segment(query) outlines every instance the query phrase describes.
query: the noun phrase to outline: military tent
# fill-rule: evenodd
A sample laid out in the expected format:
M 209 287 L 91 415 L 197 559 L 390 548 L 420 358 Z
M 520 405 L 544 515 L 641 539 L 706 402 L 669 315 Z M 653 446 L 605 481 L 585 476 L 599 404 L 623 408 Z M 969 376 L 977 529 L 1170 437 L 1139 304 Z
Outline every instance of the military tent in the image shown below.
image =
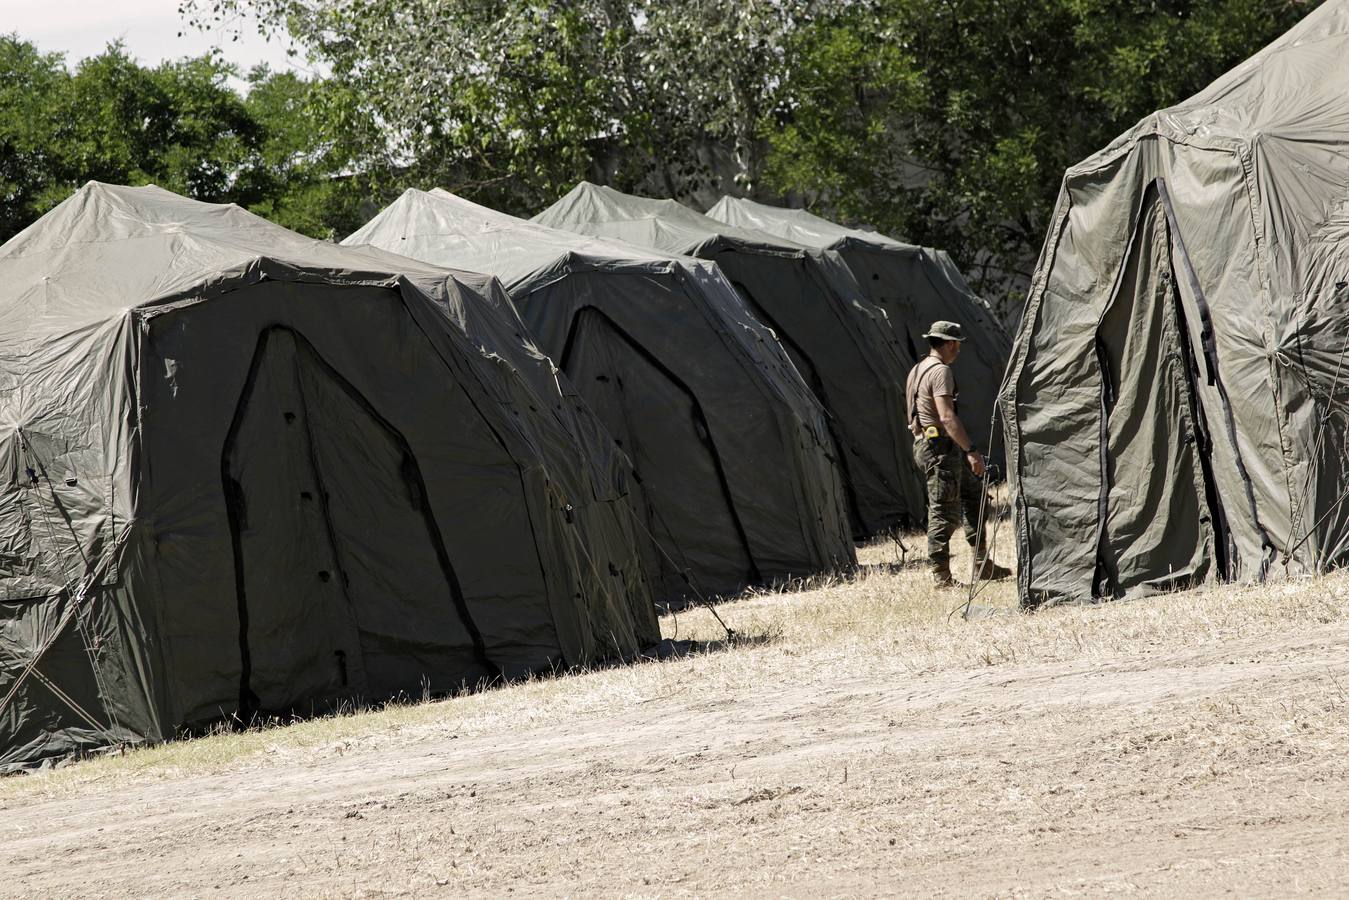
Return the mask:
M 653 538 L 658 598 L 675 603 L 689 598 L 692 590 L 708 595 L 733 593 L 749 585 L 849 565 L 854 561 L 839 476 L 832 462 L 822 411 L 775 340 L 750 314 L 714 264 L 547 228 L 475 204 L 446 192 L 409 190 L 345 242 L 371 245 L 431 263 L 469 268 L 500 276 L 541 347 L 557 361 L 635 463 L 644 499 L 645 526 Z
M 1000 454 L 1001 442 L 992 440 L 992 420 L 999 387 L 1010 352 L 1010 337 L 983 301 L 971 289 L 947 252 L 903 243 L 878 233 L 845 227 L 801 209 L 788 209 L 726 196 L 707 212 L 709 217 L 728 224 L 764 232 L 819 250 L 838 252 L 868 300 L 885 311 L 902 344 L 905 364 L 911 366 L 929 351 L 923 335 L 934 321 L 945 320 L 961 324 L 967 339 L 956 367 L 959 382 L 961 419 L 978 445 Z
M 546 358 L 519 336 L 524 330 L 496 280 L 448 272 L 371 249 L 343 248 L 301 237 L 234 207 L 197 203 L 153 187 L 126 188 L 90 183 L 0 250 L 0 770 L 107 744 L 169 738 L 186 725 L 252 712 L 317 711 L 344 700 L 435 690 L 635 650 L 658 637 L 649 592 L 624 583 L 640 552 L 608 505 L 619 500 L 625 462 L 607 437 L 583 447 L 575 395 L 561 392 Z
M 1338 566 L 1349 551 L 1348 454 L 1349 250 L 1349 1 L 1331 0 L 1310 14 L 1297 27 L 1192 98 L 1149 116 L 1100 152 L 1067 171 L 1001 394 L 1008 427 L 1023 602 L 1029 604 L 1133 596 L 1223 578 L 1253 580 Z
M 763 233 L 737 228 L 704 216 L 674 201 L 638 197 L 583 182 L 533 220 L 541 224 L 712 260 L 741 292 L 753 313 L 774 330 L 803 376 L 825 406 L 848 488 L 859 538 L 925 519 L 924 487 L 911 458 L 912 439 L 905 423 L 903 382 L 907 372 L 894 333 L 882 311 L 866 300 L 838 255 L 819 251 Z

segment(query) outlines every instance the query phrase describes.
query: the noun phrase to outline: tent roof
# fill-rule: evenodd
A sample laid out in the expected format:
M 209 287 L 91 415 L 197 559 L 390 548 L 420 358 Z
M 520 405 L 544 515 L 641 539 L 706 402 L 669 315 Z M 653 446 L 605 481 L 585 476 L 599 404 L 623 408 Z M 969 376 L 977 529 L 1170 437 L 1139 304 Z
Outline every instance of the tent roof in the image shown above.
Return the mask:
M 606 236 L 616 236 L 673 253 L 700 256 L 723 249 L 795 255 L 807 251 L 807 247 L 784 238 L 774 238 L 764 233 L 727 224 L 692 210 L 673 200 L 661 200 L 626 194 L 605 186 L 582 181 L 567 194 L 531 220 L 536 223 Z
M 490 280 L 472 273 L 450 272 L 372 248 L 349 248 L 307 238 L 232 205 L 209 204 L 185 198 L 155 186 L 127 187 L 91 182 L 0 248 L 0 344 L 43 340 L 120 316 L 128 310 L 178 298 L 196 289 L 206 292 L 228 285 L 249 269 L 261 266 L 267 271 L 288 270 L 299 280 L 321 279 L 354 283 L 391 283 L 401 274 L 428 287 L 452 277 L 482 290 Z M 428 291 L 444 300 L 444 288 Z
M 606 239 L 590 237 L 524 220 L 477 204 L 438 188 L 428 192 L 410 189 L 342 243 L 347 245 L 368 244 L 437 264 L 460 265 L 499 276 L 511 289 L 551 278 L 563 268 L 600 268 L 610 270 L 668 270 L 676 260 L 685 267 L 709 267 L 709 263 Z
M 900 250 L 916 250 L 916 246 L 903 243 L 880 233 L 844 226 L 802 209 L 792 209 L 763 204 L 748 199 L 724 196 L 706 213 L 709 217 L 728 224 L 772 234 L 815 249 L 839 250 L 851 243 Z
M 1184 147 L 1235 155 L 1248 174 L 1247 189 L 1253 193 L 1257 232 L 1267 255 L 1273 297 L 1315 296 L 1342 279 L 1338 272 L 1349 255 L 1349 0 L 1327 0 L 1281 37 L 1185 101 L 1152 114 L 1102 150 L 1067 171 L 1066 180 L 1070 184 L 1109 169 L 1144 140 L 1156 137 Z M 1193 159 L 1188 164 L 1202 184 L 1219 177 L 1215 172 L 1199 172 Z
M 1278 39 L 1220 77 L 1198 93 L 1176 105 L 1154 113 L 1103 151 L 1070 171 L 1090 169 L 1093 161 L 1146 134 L 1157 132 L 1186 144 L 1310 141 L 1343 145 L 1349 138 L 1349 73 L 1349 1 L 1329 0 Z

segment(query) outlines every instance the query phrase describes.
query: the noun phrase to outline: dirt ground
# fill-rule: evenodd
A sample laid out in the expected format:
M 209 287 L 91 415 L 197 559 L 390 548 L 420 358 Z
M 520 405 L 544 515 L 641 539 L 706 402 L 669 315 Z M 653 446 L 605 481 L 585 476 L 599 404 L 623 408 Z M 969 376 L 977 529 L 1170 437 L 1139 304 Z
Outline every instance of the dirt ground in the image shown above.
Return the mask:
M 1349 895 L 1349 621 L 1339 613 L 1349 581 L 1317 583 L 1250 606 L 1260 612 L 1231 618 L 1230 605 L 1260 594 L 1168 599 L 948 625 L 932 606 L 910 639 L 954 641 L 908 652 L 904 629 L 846 625 L 884 616 L 916 583 L 908 572 L 791 595 L 759 596 L 724 608 L 733 625 L 776 624 L 759 644 L 518 686 L 471 698 L 417 706 L 408 719 L 346 717 L 341 732 L 277 728 L 207 764 L 170 756 L 88 763 L 0 784 L 0 896 L 579 896 L 787 895 L 798 896 Z M 666 630 L 711 628 L 687 615 Z

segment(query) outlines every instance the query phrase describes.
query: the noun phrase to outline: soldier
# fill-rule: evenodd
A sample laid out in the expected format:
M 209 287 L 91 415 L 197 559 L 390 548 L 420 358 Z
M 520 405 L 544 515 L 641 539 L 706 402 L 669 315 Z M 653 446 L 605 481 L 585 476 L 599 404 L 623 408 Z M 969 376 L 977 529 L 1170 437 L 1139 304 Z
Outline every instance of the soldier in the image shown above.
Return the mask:
M 972 441 L 957 413 L 957 389 L 952 367 L 964 340 L 960 324 L 938 320 L 924 336 L 932 347 L 928 356 L 918 362 L 907 377 L 906 392 L 910 428 L 915 437 L 914 456 L 926 479 L 928 498 L 928 550 L 931 573 L 935 585 L 945 587 L 955 585 L 950 569 L 949 541 L 964 513 L 966 538 L 979 558 L 984 548 L 976 547 L 985 461 L 980 448 Z M 984 557 L 978 575 L 986 580 L 1009 577 L 1010 570 Z

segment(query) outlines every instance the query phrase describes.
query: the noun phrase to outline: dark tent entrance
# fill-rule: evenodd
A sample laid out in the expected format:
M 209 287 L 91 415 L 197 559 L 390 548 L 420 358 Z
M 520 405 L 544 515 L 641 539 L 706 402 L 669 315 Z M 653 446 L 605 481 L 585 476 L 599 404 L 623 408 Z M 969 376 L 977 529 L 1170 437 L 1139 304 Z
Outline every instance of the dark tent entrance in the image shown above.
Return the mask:
M 285 711 L 302 702 L 317 706 L 339 697 L 391 695 L 433 672 L 462 671 L 459 648 L 472 647 L 485 672 L 488 668 L 481 638 L 472 622 L 439 529 L 427 505 L 425 483 L 408 442 L 295 330 L 274 326 L 262 332 L 224 449 L 222 465 L 234 551 L 243 665 L 241 691 L 243 710 Z M 407 652 L 426 628 L 440 639 L 414 655 Z M 377 528 L 384 546 L 373 551 L 367 537 Z M 427 573 L 443 575 L 428 583 Z
M 529 458 L 483 411 L 472 372 L 463 371 L 434 326 L 432 308 L 410 310 L 396 291 L 377 287 L 265 282 L 233 291 L 226 298 L 151 315 L 142 365 L 146 507 L 169 509 L 175 527 L 159 526 L 156 575 L 175 602 L 160 607 L 164 632 L 187 648 L 165 662 L 188 684 L 200 668 L 216 679 L 231 677 L 242 712 L 321 712 L 346 698 L 378 700 L 404 693 L 452 691 L 503 674 L 511 678 L 563 659 L 555 602 L 573 595 L 559 537 L 567 526 L 545 506 L 544 471 L 521 464 Z M 182 722 L 210 721 L 222 707 L 218 697 L 209 706 L 183 702 Z
M 160 740 L 254 712 L 322 713 L 341 703 L 436 693 L 637 654 L 660 638 L 635 521 L 624 507 L 632 469 L 571 387 L 528 338 L 500 283 L 371 249 L 340 247 L 299 236 L 233 206 L 202 204 L 153 187 L 127 188 L 92 183 L 0 249 L 0 340 L 0 382 L 24 386 L 2 403 L 9 429 L 0 437 L 0 772 L 113 744 Z
M 686 575 L 697 573 L 692 587 L 705 595 L 731 593 L 763 580 L 753 559 L 745 529 L 737 513 L 725 471 L 706 416 L 694 392 L 678 376 L 602 311 L 590 305 L 579 309 L 571 321 L 558 364 L 634 463 L 639 479 L 645 473 L 680 473 L 680 478 L 654 477 L 640 481 L 649 530 L 656 540 L 658 558 L 650 561 L 658 580 L 657 596 L 676 597 L 687 593 Z
M 1178 589 L 1202 582 L 1211 572 L 1228 573 L 1227 529 L 1212 470 L 1212 447 L 1198 389 L 1199 371 L 1192 326 L 1199 314 L 1190 315 L 1176 276 L 1189 270 L 1183 244 L 1168 217 L 1164 185 L 1158 181 L 1146 192 L 1116 287 L 1097 327 L 1096 348 L 1101 377 L 1100 465 L 1102 481 L 1094 596 L 1123 597 L 1122 585 L 1140 586 L 1146 591 Z

